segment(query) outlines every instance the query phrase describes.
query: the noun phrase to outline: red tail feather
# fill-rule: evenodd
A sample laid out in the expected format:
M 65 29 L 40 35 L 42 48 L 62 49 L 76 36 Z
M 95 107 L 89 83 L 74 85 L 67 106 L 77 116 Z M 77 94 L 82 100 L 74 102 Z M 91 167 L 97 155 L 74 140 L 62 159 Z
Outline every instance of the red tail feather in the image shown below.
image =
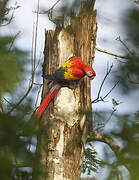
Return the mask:
M 39 107 L 36 111 L 35 113 L 35 117 L 40 118 L 38 117 L 42 117 L 41 116 L 49 104 L 52 99 L 53 99 L 55 94 L 58 92 L 61 87 L 59 84 L 57 84 L 53 87 L 52 88 L 48 94 L 47 96 L 46 94 L 46 96 Z

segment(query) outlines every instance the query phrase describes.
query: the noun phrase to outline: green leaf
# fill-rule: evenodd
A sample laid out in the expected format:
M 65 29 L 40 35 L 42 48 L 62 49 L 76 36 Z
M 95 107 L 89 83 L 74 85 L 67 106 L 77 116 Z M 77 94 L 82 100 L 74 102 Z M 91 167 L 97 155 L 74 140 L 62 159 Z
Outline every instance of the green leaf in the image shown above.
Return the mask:
M 114 107 L 115 107 L 122 103 L 123 102 L 119 102 L 119 101 L 114 99 L 113 97 L 112 99 L 112 103 Z
M 11 91 L 15 90 L 16 84 L 20 82 L 21 80 L 21 73 L 23 70 L 22 71 L 22 66 L 18 59 L 14 56 L 12 54 L 8 53 L 7 54 L 1 51 L 0 52 L 1 56 L 0 57 L 0 86 L 1 84 L 0 89 L 0 94 L 8 92 L 13 92 Z

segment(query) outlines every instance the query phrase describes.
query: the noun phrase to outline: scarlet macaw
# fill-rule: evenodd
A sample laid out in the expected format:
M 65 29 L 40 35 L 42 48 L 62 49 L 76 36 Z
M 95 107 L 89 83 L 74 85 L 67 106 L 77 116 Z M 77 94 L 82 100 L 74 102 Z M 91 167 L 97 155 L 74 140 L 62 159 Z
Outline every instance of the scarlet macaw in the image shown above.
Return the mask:
M 63 65 L 52 74 L 50 75 L 45 75 L 44 78 L 48 80 L 56 82 L 56 83 L 51 89 L 44 99 L 39 107 L 36 111 L 35 115 L 39 118 L 47 107 L 50 102 L 58 92 L 62 86 L 71 82 L 76 82 L 83 78 L 86 74 L 90 79 L 93 79 L 96 75 L 95 71 L 94 70 L 91 66 L 88 65 L 83 62 L 81 57 L 73 57 L 69 59 L 63 64 Z

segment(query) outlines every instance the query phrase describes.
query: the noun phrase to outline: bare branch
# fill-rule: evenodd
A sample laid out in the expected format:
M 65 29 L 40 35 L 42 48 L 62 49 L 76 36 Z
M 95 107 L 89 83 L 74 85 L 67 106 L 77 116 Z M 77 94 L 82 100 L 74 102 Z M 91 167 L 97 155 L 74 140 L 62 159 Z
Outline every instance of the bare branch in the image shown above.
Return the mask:
M 109 95 L 118 84 L 120 81 L 117 81 L 107 94 L 104 96 L 103 95 L 103 100 Z
M 41 86 L 40 87 L 44 84 L 36 83 L 34 82 L 33 84 L 37 86 Z
M 87 142 L 94 141 L 104 142 L 105 143 L 109 145 L 113 151 L 117 153 L 120 152 L 121 148 L 120 147 L 112 138 L 107 135 L 96 132 L 91 132 L 87 137 Z
M 97 99 L 100 97 L 100 94 L 105 81 L 107 77 L 110 73 L 112 69 L 113 65 L 114 64 L 111 65 L 109 69 L 108 68 L 108 63 L 107 65 L 107 71 L 105 76 L 101 84 L 98 92 Z
M 4 97 L 3 98 L 9 105 L 13 106 L 13 104 L 8 100 Z
M 35 27 L 35 23 L 33 23 L 33 28 L 32 41 L 31 55 L 31 59 L 32 73 L 32 77 L 31 77 L 33 80 L 34 72 L 33 74 L 34 70 L 34 45 L 35 33 L 35 29 L 34 31 Z
M 61 0 L 57 0 L 52 6 L 53 7 L 49 8 L 47 11 L 41 12 L 37 12 L 40 14 L 46 14 L 52 12 L 52 11 L 54 8 Z M 34 13 L 37 13 L 35 10 Z
M 12 110 L 9 110 L 7 114 L 11 114 L 9 113 L 13 112 L 13 110 L 17 108 L 27 96 L 31 90 L 33 86 L 33 84 L 31 84 L 31 85 L 28 89 L 24 95 L 18 102 L 18 103 L 15 104 L 11 109 Z
M 47 10 L 42 12 L 38 12 L 40 14 L 47 14 L 48 15 L 48 19 L 55 24 L 56 23 L 52 16 L 53 9 L 54 9 L 56 5 L 61 1 L 59 0 L 57 0 L 52 6 L 52 7 Z M 33 13 L 37 13 L 36 11 Z
M 134 54 L 135 53 L 131 51 L 123 40 L 121 40 L 120 36 L 115 39 L 120 42 L 125 48 L 129 53 L 130 54 L 133 56 Z M 130 57 L 129 55 L 128 59 L 132 58 Z
M 104 83 L 106 80 L 106 79 L 110 73 L 113 67 L 113 63 L 110 67 L 110 69 L 107 63 L 107 71 L 105 76 L 104 79 L 103 79 L 98 92 L 97 97 L 97 98 L 92 101 L 92 103 L 96 103 L 102 101 L 104 101 L 107 97 L 113 90 L 117 85 L 119 82 L 118 80 L 106 95 L 102 97 L 100 96 Z
M 41 88 L 43 84 L 41 84 L 37 94 L 36 102 L 35 103 L 35 108 L 37 106 L 38 100 L 39 95 L 41 91 Z
M 108 54 L 109 55 L 113 56 L 124 59 L 130 59 L 130 57 L 129 56 L 125 56 L 117 54 L 104 50 L 100 49 L 101 48 L 96 48 L 97 51 Z
M 110 120 L 117 109 L 113 107 L 113 109 L 111 113 L 110 114 L 109 118 L 104 122 L 99 125 L 100 126 L 96 128 L 93 130 L 98 131 L 106 126 L 106 125 Z
M 13 46 L 14 42 L 19 35 L 20 35 L 20 30 L 13 38 L 11 42 L 11 44 L 8 50 L 8 51 L 12 51 L 11 50 Z
M 49 12 L 53 10 L 56 5 L 61 1 L 59 0 L 57 0 L 50 9 L 44 12 L 43 14 L 49 13 Z
M 38 31 L 38 27 L 39 13 L 39 0 L 38 0 L 37 11 L 36 23 L 35 32 L 34 46 L 34 57 L 33 58 L 34 62 L 33 66 L 34 64 L 33 68 L 35 74 L 35 69 L 36 55 L 37 43 Z M 33 79 L 34 79 L 34 78 L 33 77 Z

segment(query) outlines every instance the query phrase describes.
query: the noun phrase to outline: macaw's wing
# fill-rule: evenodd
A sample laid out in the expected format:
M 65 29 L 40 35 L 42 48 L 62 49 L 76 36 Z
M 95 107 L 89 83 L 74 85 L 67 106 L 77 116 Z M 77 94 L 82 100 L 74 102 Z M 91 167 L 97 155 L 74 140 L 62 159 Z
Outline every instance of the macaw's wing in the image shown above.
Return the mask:
M 45 78 L 51 81 L 57 81 L 59 83 L 67 83 L 71 81 L 75 81 L 79 80 L 85 76 L 85 73 L 83 67 L 84 69 L 83 64 L 85 67 L 85 65 L 81 59 L 81 57 L 74 57 L 76 58 L 72 58 L 69 60 L 65 61 L 65 63 L 57 70 L 52 74 L 50 75 L 45 75 Z
M 44 75 L 44 78 L 51 81 L 64 82 L 66 81 L 64 77 L 64 73 L 66 72 L 66 69 L 65 69 L 61 67 L 62 68 L 60 68 L 53 73 L 54 74 L 48 75 Z

